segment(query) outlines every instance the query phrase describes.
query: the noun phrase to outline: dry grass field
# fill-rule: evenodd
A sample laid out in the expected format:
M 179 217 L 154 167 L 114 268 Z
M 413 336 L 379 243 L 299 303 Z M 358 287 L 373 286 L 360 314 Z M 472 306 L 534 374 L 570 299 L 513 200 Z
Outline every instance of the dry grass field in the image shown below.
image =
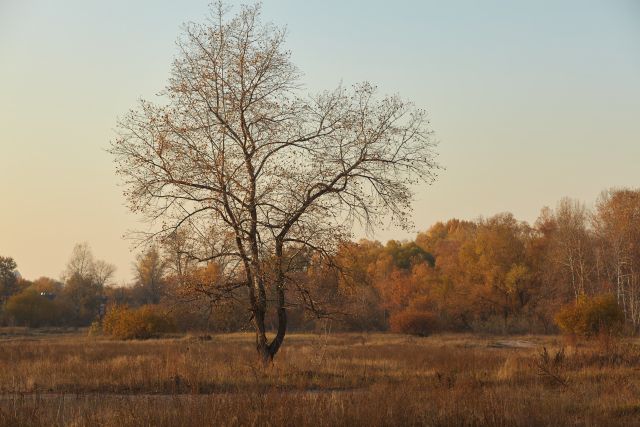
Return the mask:
M 506 338 L 448 335 L 419 338 L 386 334 L 289 335 L 274 365 L 265 369 L 257 363 L 251 335 L 237 334 L 208 337 L 189 336 L 158 340 L 118 342 L 75 334 L 47 334 L 16 330 L 2 332 L 0 344 L 0 421 L 2 425 L 50 426 L 57 425 L 146 426 L 320 425 L 368 426 L 372 425 L 501 426 L 556 425 L 640 425 L 640 348 L 630 341 L 607 345 L 597 343 L 566 346 L 560 338 L 532 336 Z

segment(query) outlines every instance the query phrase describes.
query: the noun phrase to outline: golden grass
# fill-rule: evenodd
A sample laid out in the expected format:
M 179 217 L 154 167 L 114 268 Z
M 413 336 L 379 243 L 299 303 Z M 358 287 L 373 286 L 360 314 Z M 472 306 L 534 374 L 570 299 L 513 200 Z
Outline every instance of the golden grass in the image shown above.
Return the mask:
M 346 426 L 393 425 L 434 425 L 441 426 L 476 425 L 519 426 L 542 425 L 640 425 L 640 349 L 629 342 L 604 349 L 591 345 L 567 349 L 563 357 L 553 360 L 562 343 L 558 338 L 534 336 L 507 338 L 449 335 L 420 338 L 386 334 L 289 335 L 273 367 L 264 368 L 257 362 L 251 334 L 228 334 L 202 340 L 195 336 L 137 342 L 120 342 L 75 335 L 13 337 L 0 341 L 0 423 L 7 425 L 199 426 L 204 425 L 342 425 Z M 542 346 L 548 347 L 550 358 L 540 357 Z

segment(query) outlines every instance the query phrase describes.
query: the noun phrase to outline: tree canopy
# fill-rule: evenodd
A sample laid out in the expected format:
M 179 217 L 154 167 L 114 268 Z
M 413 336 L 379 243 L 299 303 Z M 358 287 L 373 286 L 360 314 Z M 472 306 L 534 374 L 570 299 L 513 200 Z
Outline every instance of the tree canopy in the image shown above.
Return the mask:
M 434 144 L 425 113 L 397 96 L 377 96 L 375 86 L 365 83 L 305 96 L 298 71 L 284 46 L 285 30 L 260 22 L 260 6 L 244 6 L 236 16 L 228 17 L 219 3 L 205 24 L 188 24 L 178 42 L 179 52 L 173 64 L 168 85 L 157 102 L 145 101 L 119 121 L 119 136 L 110 147 L 125 185 L 128 206 L 158 226 L 143 238 L 165 241 L 179 234 L 185 239 L 180 251 L 195 262 L 217 262 L 223 269 L 219 286 L 226 289 L 245 288 L 257 335 L 257 349 L 265 360 L 272 359 L 282 343 L 286 329 L 286 292 L 294 265 L 289 259 L 299 250 L 311 250 L 323 256 L 331 255 L 356 222 L 367 228 L 379 226 L 386 217 L 401 225 L 408 225 L 412 196 L 411 186 L 421 182 L 429 183 L 435 178 Z M 279 316 L 275 340 L 267 342 L 264 320 L 269 301 L 274 301 Z

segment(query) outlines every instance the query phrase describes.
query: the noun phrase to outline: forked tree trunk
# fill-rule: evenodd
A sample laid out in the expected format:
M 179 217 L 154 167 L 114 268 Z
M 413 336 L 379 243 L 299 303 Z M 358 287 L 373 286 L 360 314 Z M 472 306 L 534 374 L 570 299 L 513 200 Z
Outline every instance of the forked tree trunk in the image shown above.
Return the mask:
M 287 317 L 285 301 L 285 275 L 282 268 L 283 250 L 283 246 L 280 240 L 276 246 L 277 271 L 275 280 L 278 323 L 276 335 L 269 344 L 266 335 L 265 321 L 266 307 L 266 298 L 260 298 L 257 305 L 254 310 L 254 315 L 256 330 L 256 342 L 258 354 L 263 364 L 267 365 L 273 361 L 273 359 L 279 350 L 285 338 L 287 326 Z M 261 291 L 264 296 L 264 289 L 262 286 Z
M 260 310 L 254 314 L 254 323 L 256 330 L 256 348 L 261 362 L 265 365 L 269 365 L 273 360 L 280 348 L 284 340 L 286 334 L 287 322 L 286 308 L 282 305 L 279 304 L 278 311 L 278 327 L 274 339 L 270 342 L 267 340 L 265 324 L 265 310 Z

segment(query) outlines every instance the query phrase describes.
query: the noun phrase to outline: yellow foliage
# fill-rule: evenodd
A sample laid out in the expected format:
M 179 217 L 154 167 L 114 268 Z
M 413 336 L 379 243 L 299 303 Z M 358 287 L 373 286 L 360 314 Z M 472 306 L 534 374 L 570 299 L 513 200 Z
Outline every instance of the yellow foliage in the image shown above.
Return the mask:
M 561 309 L 556 316 L 555 320 L 559 327 L 566 333 L 583 337 L 591 337 L 601 334 L 605 334 L 609 335 L 619 333 L 622 329 L 624 322 L 624 315 L 617 303 L 614 296 L 608 294 L 591 297 L 583 296 L 578 299 L 577 303 L 566 306 Z
M 156 337 L 163 333 L 171 332 L 175 330 L 175 325 L 172 316 L 164 310 L 157 306 L 151 305 L 147 305 L 136 309 L 132 309 L 125 306 L 114 306 L 109 309 L 103 321 L 103 330 L 105 334 L 117 339 L 125 340 L 130 339 L 146 339 Z
M 14 319 L 17 324 L 32 327 L 52 326 L 59 323 L 62 307 L 58 301 L 51 301 L 46 297 L 41 295 L 33 289 L 28 289 L 9 298 L 5 307 L 5 312 Z

